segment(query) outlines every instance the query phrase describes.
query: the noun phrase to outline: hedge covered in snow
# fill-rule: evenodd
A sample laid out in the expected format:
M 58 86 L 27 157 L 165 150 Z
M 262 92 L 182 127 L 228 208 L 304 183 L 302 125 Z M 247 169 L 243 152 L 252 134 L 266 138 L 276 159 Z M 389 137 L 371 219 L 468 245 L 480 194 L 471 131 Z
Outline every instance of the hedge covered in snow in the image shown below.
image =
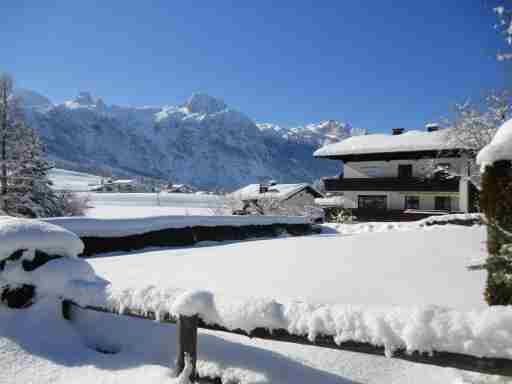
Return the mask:
M 309 224 L 309 219 L 305 217 L 275 216 L 261 216 L 257 215 L 239 216 L 177 216 L 165 216 L 141 218 L 129 219 L 100 219 L 84 217 L 68 217 L 44 219 L 45 222 L 57 225 L 67 229 L 81 237 L 119 237 L 136 235 L 173 228 L 178 229 L 194 227 L 217 227 L 222 226 L 239 227 L 253 225 L 258 226 L 280 224 L 286 225 L 299 224 Z
M 1 300 L 11 307 L 18 307 L 30 305 L 35 296 L 49 295 L 58 297 L 68 293 L 78 297 L 85 286 L 87 292 L 93 284 L 99 284 L 100 289 L 104 288 L 105 282 L 97 278 L 91 266 L 76 256 L 83 252 L 84 246 L 79 237 L 70 231 L 52 224 L 30 219 L 25 219 L 1 216 L 0 221 L 0 288 Z
M 101 253 L 121 251 L 129 251 L 158 246 L 164 247 L 192 245 L 202 241 L 232 241 L 259 238 L 277 237 L 284 233 L 292 235 L 302 235 L 310 233 L 313 229 L 307 217 L 263 216 L 249 215 L 251 216 L 166 216 L 130 219 L 61 218 L 46 219 L 45 222 L 61 226 L 79 235 L 85 244 L 84 255 L 89 256 Z

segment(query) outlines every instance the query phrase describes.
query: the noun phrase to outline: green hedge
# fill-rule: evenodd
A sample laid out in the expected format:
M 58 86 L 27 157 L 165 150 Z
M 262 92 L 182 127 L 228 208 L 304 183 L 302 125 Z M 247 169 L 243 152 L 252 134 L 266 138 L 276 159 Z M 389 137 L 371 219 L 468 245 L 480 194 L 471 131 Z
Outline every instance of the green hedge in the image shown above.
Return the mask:
M 485 294 L 485 299 L 489 305 L 512 305 L 512 248 L 505 246 L 512 243 L 512 239 L 506 232 L 512 232 L 512 170 L 510 162 L 502 161 L 486 168 L 482 178 L 482 189 L 480 201 L 480 205 L 487 221 L 488 235 L 487 246 L 489 254 L 486 267 L 488 273 Z

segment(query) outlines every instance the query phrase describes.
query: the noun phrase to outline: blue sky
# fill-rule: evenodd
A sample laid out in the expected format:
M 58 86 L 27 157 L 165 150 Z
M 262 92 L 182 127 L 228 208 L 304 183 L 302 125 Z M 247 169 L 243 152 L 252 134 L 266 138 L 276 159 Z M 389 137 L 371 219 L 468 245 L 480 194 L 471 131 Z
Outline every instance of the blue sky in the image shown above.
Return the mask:
M 2 47 L 1 70 L 13 73 L 19 86 L 36 90 L 59 102 L 72 98 L 80 91 L 86 90 L 104 98 L 106 104 L 137 105 L 181 104 L 192 92 L 201 91 L 223 98 L 229 105 L 244 112 L 256 121 L 292 126 L 333 118 L 375 131 L 386 131 L 393 127 L 422 127 L 425 122 L 448 116 L 454 103 L 469 97 L 478 98 L 485 90 L 502 86 L 506 76 L 502 65 L 495 60 L 495 54 L 502 42 L 493 28 L 494 16 L 481 0 L 432 0 L 425 2 L 400 0 L 364 1 L 223 1 L 106 1 L 6 0 L 0 4 Z

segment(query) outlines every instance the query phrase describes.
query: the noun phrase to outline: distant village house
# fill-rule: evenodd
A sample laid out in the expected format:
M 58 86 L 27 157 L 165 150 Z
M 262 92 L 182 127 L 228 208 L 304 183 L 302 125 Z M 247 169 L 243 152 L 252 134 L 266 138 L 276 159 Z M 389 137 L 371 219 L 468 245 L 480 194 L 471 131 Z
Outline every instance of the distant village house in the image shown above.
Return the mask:
M 271 182 L 267 184 L 251 184 L 232 193 L 231 196 L 242 202 L 242 206 L 234 213 L 243 214 L 249 214 L 253 213 L 260 214 L 270 214 L 307 215 L 315 206 L 315 199 L 323 197 L 323 194 L 307 183 L 293 184 L 279 184 L 275 182 Z

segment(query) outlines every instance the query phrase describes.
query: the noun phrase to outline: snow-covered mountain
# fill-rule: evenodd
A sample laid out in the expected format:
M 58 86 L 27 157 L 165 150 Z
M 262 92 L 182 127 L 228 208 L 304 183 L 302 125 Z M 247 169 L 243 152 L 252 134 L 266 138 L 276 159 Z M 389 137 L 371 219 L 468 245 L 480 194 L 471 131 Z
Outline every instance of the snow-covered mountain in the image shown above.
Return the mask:
M 47 98 L 32 91 L 21 90 L 16 93 L 25 110 L 26 120 L 39 131 L 48 148 L 50 155 L 62 165 L 79 170 L 99 168 L 109 168 L 115 173 L 159 177 L 204 188 L 223 188 L 228 189 L 270 178 L 285 182 L 311 181 L 325 175 L 337 174 L 339 167 L 337 163 L 314 159 L 312 154 L 319 146 L 348 137 L 351 133 L 349 126 L 330 120 L 316 125 L 287 129 L 268 124 L 256 124 L 244 114 L 231 108 L 221 100 L 204 94 L 193 94 L 185 104 L 178 106 L 148 107 L 124 107 L 105 104 L 102 99 L 83 91 L 76 99 L 55 105 Z
M 364 134 L 366 131 L 358 128 L 352 128 L 350 125 L 339 122 L 335 120 L 328 120 L 315 124 L 310 124 L 303 126 L 288 128 L 283 128 L 277 125 L 269 123 L 261 123 L 257 124 L 258 128 L 267 135 L 279 136 L 287 140 L 311 145 L 319 147 L 337 142 L 350 136 Z

